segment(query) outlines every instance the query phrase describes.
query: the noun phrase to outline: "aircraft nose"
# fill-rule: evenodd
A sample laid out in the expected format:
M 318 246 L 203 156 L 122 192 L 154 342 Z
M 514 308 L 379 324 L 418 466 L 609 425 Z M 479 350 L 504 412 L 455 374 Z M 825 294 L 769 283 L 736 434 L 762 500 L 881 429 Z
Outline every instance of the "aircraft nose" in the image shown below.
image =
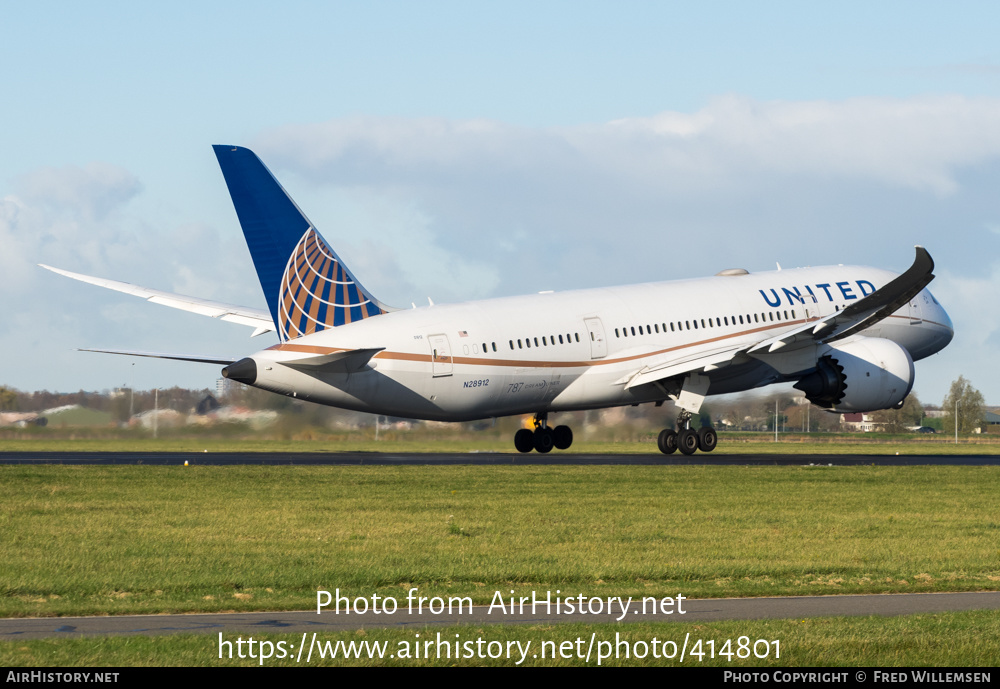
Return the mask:
M 954 337 L 955 332 L 953 324 L 948 314 L 940 304 L 936 304 L 935 322 L 942 327 L 938 336 L 938 351 L 948 345 Z

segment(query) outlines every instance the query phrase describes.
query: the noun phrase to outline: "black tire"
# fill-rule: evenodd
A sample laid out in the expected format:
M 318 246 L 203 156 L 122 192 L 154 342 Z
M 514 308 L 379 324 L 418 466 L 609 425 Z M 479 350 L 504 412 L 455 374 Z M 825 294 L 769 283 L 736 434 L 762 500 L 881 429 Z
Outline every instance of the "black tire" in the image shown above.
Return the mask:
M 677 442 L 677 433 L 671 429 L 664 429 L 659 434 L 657 443 L 660 451 L 664 454 L 672 454 L 678 449 Z
M 548 453 L 554 448 L 554 439 L 552 430 L 547 428 L 539 428 L 534 431 L 533 438 L 534 449 L 540 453 Z
M 534 438 L 531 430 L 522 428 L 516 432 L 514 439 L 515 446 L 518 452 L 527 453 L 531 451 L 534 447 Z
M 707 427 L 703 427 L 698 430 L 698 448 L 703 452 L 711 452 L 716 448 L 718 441 L 717 433 L 714 429 Z
M 678 448 L 684 455 L 693 455 L 698 448 L 698 433 L 693 429 L 685 429 L 680 431 L 677 437 L 677 442 Z
M 571 446 L 573 439 L 573 435 L 572 430 L 567 426 L 561 425 L 553 428 L 553 433 L 554 445 L 556 449 L 561 450 L 567 449 Z

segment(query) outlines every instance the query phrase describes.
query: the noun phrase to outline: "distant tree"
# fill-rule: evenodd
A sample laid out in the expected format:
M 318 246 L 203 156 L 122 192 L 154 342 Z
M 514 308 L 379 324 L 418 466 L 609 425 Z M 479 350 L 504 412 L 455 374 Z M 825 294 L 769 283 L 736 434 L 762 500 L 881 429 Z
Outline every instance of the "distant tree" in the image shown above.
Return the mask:
M 921 425 L 923 414 L 923 407 L 916 393 L 912 391 L 905 400 L 902 407 L 898 409 L 881 410 L 872 414 L 872 420 L 878 424 L 878 430 L 893 433 L 905 432 L 908 428 Z
M 0 386 L 0 411 L 19 411 L 18 394 L 16 390 L 4 386 Z
M 982 427 L 985 417 L 985 405 L 983 395 L 968 382 L 965 377 L 961 376 L 952 383 L 948 394 L 942 404 L 945 414 L 943 425 L 943 432 L 953 432 L 956 426 L 955 417 L 957 401 L 958 425 L 958 431 L 962 434 L 971 434 L 976 429 Z

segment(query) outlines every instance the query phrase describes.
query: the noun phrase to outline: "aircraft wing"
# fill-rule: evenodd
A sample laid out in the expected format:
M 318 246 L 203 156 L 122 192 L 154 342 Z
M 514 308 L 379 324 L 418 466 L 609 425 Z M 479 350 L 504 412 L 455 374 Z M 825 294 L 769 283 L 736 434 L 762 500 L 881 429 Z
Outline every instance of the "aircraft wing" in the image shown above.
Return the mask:
M 906 304 L 933 280 L 934 261 L 922 246 L 915 246 L 916 256 L 914 262 L 909 269 L 876 291 L 836 313 L 775 337 L 764 340 L 747 351 L 751 354 L 776 351 L 785 348 L 794 349 L 799 346 L 836 341 L 872 326 L 890 315 Z
M 906 304 L 933 280 L 934 261 L 922 246 L 916 246 L 916 257 L 910 268 L 879 289 L 838 312 L 824 318 L 809 322 L 797 328 L 763 340 L 686 356 L 670 358 L 658 357 L 615 383 L 624 384 L 626 389 L 693 373 L 705 373 L 735 363 L 742 363 L 754 358 L 766 358 L 767 354 L 779 351 L 785 353 L 807 346 L 839 340 L 872 326 L 890 315 Z
M 744 344 L 719 350 L 707 354 L 702 353 L 698 356 L 681 358 L 648 365 L 618 381 L 618 385 L 624 383 L 626 389 L 691 373 L 699 373 L 708 372 L 735 363 L 739 363 L 741 359 L 749 361 L 745 354 L 748 345 Z
M 56 273 L 73 279 L 140 297 L 150 302 L 188 311 L 255 328 L 251 337 L 276 330 L 269 312 L 265 310 L 236 306 L 188 296 L 174 294 L 113 280 L 88 276 L 56 268 L 40 263 L 39 266 Z

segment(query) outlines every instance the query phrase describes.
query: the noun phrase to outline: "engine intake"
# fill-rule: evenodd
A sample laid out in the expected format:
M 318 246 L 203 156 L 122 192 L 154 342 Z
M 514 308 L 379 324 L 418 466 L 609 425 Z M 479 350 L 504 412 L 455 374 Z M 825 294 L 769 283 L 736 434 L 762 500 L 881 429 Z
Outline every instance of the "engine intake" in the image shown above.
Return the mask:
M 816 370 L 803 377 L 794 387 L 804 392 L 809 401 L 825 409 L 838 412 L 862 412 L 893 408 L 900 404 L 911 391 L 914 379 L 914 367 L 912 358 L 907 350 L 894 342 L 882 338 L 860 337 L 846 343 L 829 345 L 829 351 L 818 360 Z

